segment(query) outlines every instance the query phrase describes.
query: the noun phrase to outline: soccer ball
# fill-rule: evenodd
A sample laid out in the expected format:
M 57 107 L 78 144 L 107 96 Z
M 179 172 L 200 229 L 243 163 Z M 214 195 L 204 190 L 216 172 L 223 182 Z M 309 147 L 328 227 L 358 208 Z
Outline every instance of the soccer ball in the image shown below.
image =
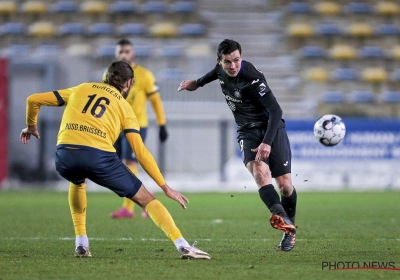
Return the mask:
M 344 138 L 346 131 L 345 125 L 341 118 L 335 115 L 329 114 L 323 116 L 319 119 L 317 121 L 314 126 L 314 135 L 318 141 L 322 144 L 326 146 L 334 146 L 338 144 Z

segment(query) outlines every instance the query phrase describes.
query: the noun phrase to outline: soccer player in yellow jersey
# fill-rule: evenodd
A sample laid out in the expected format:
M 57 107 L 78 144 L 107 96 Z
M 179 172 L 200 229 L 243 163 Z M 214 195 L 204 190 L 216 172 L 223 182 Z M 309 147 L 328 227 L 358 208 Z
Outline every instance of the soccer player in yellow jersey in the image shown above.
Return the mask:
M 77 86 L 61 90 L 30 95 L 27 100 L 27 127 L 22 130 L 20 137 L 22 143 L 27 144 L 32 135 L 40 139 L 36 124 L 41 106 L 66 106 L 62 118 L 58 136 L 55 163 L 58 173 L 70 182 L 69 193 L 70 208 L 75 229 L 76 237 L 75 257 L 92 257 L 89 248 L 89 242 L 86 232 L 86 178 L 113 191 L 120 196 L 129 198 L 145 209 L 156 225 L 161 228 L 174 244 L 180 253 L 181 258 L 210 259 L 210 255 L 188 244 L 175 224 L 173 219 L 166 208 L 146 190 L 142 183 L 122 162 L 118 157 L 113 146 L 120 132 L 124 132 L 129 143 L 143 168 L 149 175 L 161 188 L 168 197 L 178 202 L 185 209 L 187 198 L 167 185 L 153 157 L 145 146 L 139 133 L 140 127 L 137 119 L 130 105 L 125 99 L 133 82 L 134 73 L 130 65 L 123 61 L 115 61 L 108 67 L 106 79 L 103 83 L 84 83 Z
M 156 120 L 159 127 L 159 138 L 162 143 L 167 139 L 166 120 L 160 95 L 158 91 L 158 88 L 155 82 L 155 78 L 151 71 L 133 62 L 135 54 L 131 41 L 126 39 L 122 39 L 117 42 L 115 54 L 117 60 L 122 60 L 130 62 L 135 74 L 135 82 L 132 86 L 126 99 L 131 106 L 135 113 L 140 127 L 140 134 L 144 142 L 147 134 L 148 120 L 146 107 L 148 99 L 150 101 L 156 116 Z M 125 136 L 121 132 L 120 136 L 114 145 L 118 155 L 129 169 L 137 176 L 138 174 L 138 168 L 137 161 L 133 154 L 132 150 Z M 129 198 L 124 198 L 123 205 L 115 212 L 111 213 L 111 217 L 118 219 L 135 217 L 134 208 L 134 204 Z M 142 210 L 142 218 L 148 218 L 148 213 Z M 106 73 L 103 74 L 103 81 L 105 78 Z

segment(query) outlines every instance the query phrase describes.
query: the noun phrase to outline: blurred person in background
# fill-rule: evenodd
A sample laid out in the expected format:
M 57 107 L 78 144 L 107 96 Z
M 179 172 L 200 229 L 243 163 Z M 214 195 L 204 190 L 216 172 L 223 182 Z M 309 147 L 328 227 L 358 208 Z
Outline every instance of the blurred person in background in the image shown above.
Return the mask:
M 134 71 L 129 63 L 122 61 L 115 61 L 108 68 L 105 80 L 101 83 L 84 83 L 70 88 L 31 95 L 27 98 L 26 119 L 28 127 L 24 128 L 20 135 L 20 141 L 27 145 L 32 135 L 40 139 L 36 124 L 41 106 L 65 106 L 59 130 L 55 158 L 56 169 L 60 175 L 70 182 L 69 193 L 69 203 L 76 236 L 75 245 L 75 257 L 91 257 L 89 246 L 89 241 L 86 231 L 86 212 L 87 208 L 86 187 L 86 178 L 98 184 L 111 190 L 120 196 L 128 198 L 145 209 L 153 221 L 167 236 L 175 245 L 183 259 L 210 259 L 210 255 L 190 245 L 183 237 L 170 214 L 160 201 L 150 194 L 139 179 L 124 165 L 118 156 L 113 145 L 121 132 L 125 133 L 126 139 L 137 157 L 141 165 L 168 197 L 176 201 L 185 209 L 188 201 L 186 197 L 168 186 L 153 157 L 144 144 L 140 132 L 140 125 L 130 104 L 125 100 L 134 81 Z
M 297 199 L 297 194 L 292 184 L 291 173 L 291 152 L 289 140 L 285 128 L 285 123 L 282 117 L 282 110 L 275 97 L 270 89 L 262 72 L 253 66 L 250 62 L 242 60 L 242 49 L 238 42 L 226 39 L 219 44 L 217 52 L 217 64 L 212 70 L 202 77 L 196 80 L 185 80 L 181 82 L 178 91 L 186 90 L 193 91 L 213 81 L 218 79 L 225 99 L 234 116 L 237 125 L 238 141 L 242 154 L 242 159 L 246 167 L 253 176 L 258 187 L 260 197 L 272 214 L 270 221 L 272 227 L 284 231 L 279 247 L 283 251 L 290 251 L 295 247 L 296 234 L 295 219 Z M 281 200 L 272 183 L 274 177 L 281 192 Z
M 132 86 L 126 101 L 127 100 L 134 110 L 140 126 L 140 134 L 144 142 L 147 134 L 148 123 L 147 108 L 147 101 L 150 101 L 154 112 L 156 116 L 156 120 L 159 127 L 159 139 L 161 143 L 165 142 L 168 136 L 166 128 L 166 119 L 161 98 L 153 73 L 149 70 L 140 65 L 136 64 L 133 60 L 135 56 L 135 52 L 131 41 L 127 39 L 122 39 L 117 42 L 115 53 L 116 60 L 121 60 L 128 61 L 135 73 L 135 82 Z M 138 175 L 138 166 L 137 161 L 125 136 L 122 133 L 114 145 L 118 155 L 129 169 L 136 175 Z M 111 213 L 111 217 L 116 219 L 135 218 L 134 204 L 130 199 L 124 198 L 122 206 L 115 212 Z M 148 214 L 143 209 L 142 214 L 142 218 L 149 218 Z M 105 72 L 102 79 L 105 80 Z

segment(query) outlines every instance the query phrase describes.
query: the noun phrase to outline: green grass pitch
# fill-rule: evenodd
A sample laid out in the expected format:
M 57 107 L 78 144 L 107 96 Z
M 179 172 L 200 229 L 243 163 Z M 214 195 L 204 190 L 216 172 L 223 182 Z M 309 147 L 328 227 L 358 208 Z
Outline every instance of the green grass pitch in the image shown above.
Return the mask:
M 317 193 L 299 192 L 297 221 L 298 229 L 296 248 L 290 252 L 279 252 L 277 247 L 282 234 L 270 226 L 268 220 L 270 214 L 259 198 L 257 192 L 251 193 L 187 193 L 190 202 L 187 211 L 161 193 L 156 194 L 170 211 L 182 233 L 189 242 L 198 241 L 198 247 L 210 253 L 213 259 L 208 261 L 181 260 L 174 246 L 152 222 L 138 217 L 133 220 L 112 220 L 108 214 L 121 205 L 121 200 L 111 192 L 97 193 L 88 193 L 88 234 L 93 258 L 81 259 L 73 257 L 74 247 L 74 232 L 69 211 L 67 192 L 39 191 L 0 191 L 0 279 L 186 279 L 400 279 L 400 270 L 365 269 L 349 270 L 332 270 L 323 267 L 323 263 L 359 263 L 362 267 L 365 261 L 377 267 L 382 265 L 400 268 L 400 192 L 391 191 L 377 192 L 327 192 Z

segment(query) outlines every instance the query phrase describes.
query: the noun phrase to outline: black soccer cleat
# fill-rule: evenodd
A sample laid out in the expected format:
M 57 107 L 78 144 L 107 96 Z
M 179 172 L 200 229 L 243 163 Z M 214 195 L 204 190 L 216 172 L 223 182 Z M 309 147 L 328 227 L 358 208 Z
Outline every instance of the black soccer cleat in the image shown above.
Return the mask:
M 295 226 L 288 217 L 281 216 L 274 214 L 270 217 L 270 222 L 272 227 L 276 229 L 284 231 L 284 234 L 279 246 L 280 250 L 285 251 L 289 251 L 293 249 L 295 245 L 296 237 L 296 228 Z
M 280 250 L 285 251 L 289 251 L 293 249 L 295 245 L 296 237 L 296 233 L 290 232 L 292 233 L 285 233 L 284 232 L 283 237 L 278 247 L 279 247 Z

